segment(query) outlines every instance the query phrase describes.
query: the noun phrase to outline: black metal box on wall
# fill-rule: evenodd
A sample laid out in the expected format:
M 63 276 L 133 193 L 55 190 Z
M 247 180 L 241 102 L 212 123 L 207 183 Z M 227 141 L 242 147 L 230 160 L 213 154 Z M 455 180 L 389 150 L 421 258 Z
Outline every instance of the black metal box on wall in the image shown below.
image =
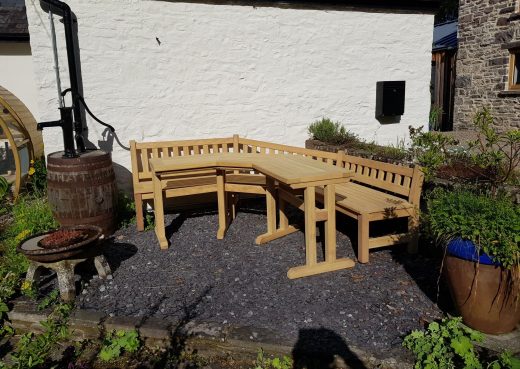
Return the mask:
M 404 114 L 405 96 L 405 81 L 378 81 L 376 88 L 376 118 L 400 116 Z

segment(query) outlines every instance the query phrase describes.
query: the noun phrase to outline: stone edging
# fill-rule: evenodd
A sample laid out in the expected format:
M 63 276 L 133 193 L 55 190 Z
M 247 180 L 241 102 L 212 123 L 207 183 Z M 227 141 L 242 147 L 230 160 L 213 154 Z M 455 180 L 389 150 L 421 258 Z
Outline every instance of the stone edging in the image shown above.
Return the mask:
M 269 331 L 264 329 L 256 329 L 252 327 L 223 327 L 217 324 L 189 322 L 180 329 L 179 335 L 186 337 L 185 345 L 187 350 L 195 350 L 202 356 L 230 355 L 236 357 L 253 360 L 256 358 L 259 349 L 263 349 L 266 353 L 279 356 L 290 355 L 293 347 L 291 343 L 279 344 L 281 340 Z M 76 309 L 70 317 L 70 326 L 74 333 L 72 340 L 98 339 L 104 331 L 137 329 L 145 344 L 152 347 L 167 347 L 170 343 L 175 325 L 158 318 L 150 318 L 145 320 L 135 317 L 108 317 L 104 313 L 92 310 L 82 310 Z M 20 298 L 14 305 L 13 309 L 8 313 L 8 317 L 13 327 L 19 332 L 42 332 L 41 322 L 47 318 L 47 312 L 36 310 L 36 303 Z M 349 347 L 350 351 L 354 353 L 367 368 L 412 369 L 412 365 L 392 358 L 380 360 L 357 348 Z

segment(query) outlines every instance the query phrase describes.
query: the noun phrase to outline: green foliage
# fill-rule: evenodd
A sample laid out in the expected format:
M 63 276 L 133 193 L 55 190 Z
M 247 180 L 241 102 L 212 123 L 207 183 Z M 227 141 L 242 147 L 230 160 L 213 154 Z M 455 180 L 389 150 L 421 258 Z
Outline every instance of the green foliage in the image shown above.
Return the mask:
M 19 286 L 22 293 L 34 295 L 34 291 L 30 283 L 26 281 L 20 286 L 21 276 L 27 269 L 28 264 L 26 259 L 22 254 L 17 252 L 16 248 L 19 242 L 25 238 L 33 234 L 43 232 L 56 227 L 57 224 L 53 217 L 48 204 L 45 198 L 39 193 L 40 197 L 34 195 L 30 196 L 28 195 L 20 196 L 14 204 L 11 212 L 13 220 L 0 236 L 0 337 L 13 331 L 6 320 L 6 314 L 8 310 L 8 302 L 17 291 Z
M 459 189 L 449 191 L 439 188 L 431 193 L 427 200 L 428 214 L 428 225 L 434 236 L 448 240 L 459 237 L 473 241 L 476 246 L 502 264 L 506 268 L 511 268 L 520 264 L 520 207 L 514 204 L 509 198 L 503 197 L 492 198 L 481 194 L 476 194 L 467 190 Z
M 6 178 L 0 176 L 0 201 L 2 201 L 6 195 L 7 195 L 10 188 L 10 186 Z
M 520 165 L 520 130 L 516 129 L 500 133 L 494 127 L 494 120 L 488 108 L 482 108 L 475 116 L 473 123 L 479 136 L 476 140 L 469 143 L 470 152 L 470 156 L 473 162 L 482 168 L 486 169 L 487 176 L 492 185 L 493 193 L 500 184 L 507 183 L 514 178 L 515 171 Z
M 59 343 L 67 340 L 70 333 L 67 324 L 68 318 L 72 309 L 72 305 L 62 304 L 56 307 L 46 320 L 41 322 L 43 329 L 42 334 L 37 334 L 30 332 L 21 336 L 13 352 L 9 354 L 12 364 L 8 364 L 4 362 L 0 362 L 0 368 L 13 369 L 27 369 L 41 367 L 48 367 L 49 356 L 55 346 Z
M 344 144 L 348 142 L 355 141 L 359 141 L 356 135 L 347 131 L 345 127 L 338 122 L 334 122 L 327 118 L 321 118 L 323 119 L 313 122 L 308 128 L 308 132 L 312 138 L 324 142 L 334 144 Z
M 423 132 L 423 127 L 415 128 L 409 125 L 409 129 L 411 141 L 411 146 L 410 150 L 414 161 L 422 166 L 427 180 L 431 180 L 440 166 L 447 163 L 449 160 L 449 154 L 448 147 L 451 145 L 455 145 L 458 143 L 455 139 L 438 132 Z
M 429 117 L 429 126 L 430 130 L 438 131 L 441 128 L 439 124 L 439 121 L 442 116 L 443 111 L 442 107 L 432 105 L 430 110 Z
M 8 196 L 10 192 L 11 185 L 8 182 L 4 177 L 0 176 L 0 216 L 7 214 L 9 210 L 8 200 Z
M 46 197 L 41 193 L 37 193 L 33 195 L 20 196 L 13 205 L 12 214 L 14 221 L 7 230 L 7 235 L 16 237 L 18 241 L 21 241 L 22 239 L 35 234 L 45 232 L 51 229 L 58 227 L 58 224 L 52 215 L 52 211 Z
M 265 357 L 265 353 L 262 348 L 258 352 L 256 361 L 253 369 L 293 369 L 293 360 L 288 356 L 284 356 L 280 358 L 276 357 L 272 359 Z
M 44 158 L 31 161 L 31 165 L 28 172 L 29 176 L 26 185 L 27 189 L 34 192 L 45 192 L 47 185 L 47 170 Z
M 117 212 L 118 224 L 118 228 L 125 228 L 131 225 L 135 225 L 136 221 L 136 214 L 135 203 L 133 199 L 132 199 L 123 192 L 118 192 Z M 154 219 L 152 214 L 146 212 L 145 217 L 145 230 L 147 231 L 153 229 L 154 225 Z
M 60 298 L 60 294 L 58 289 L 54 289 L 45 297 L 42 300 L 37 306 L 37 309 L 40 311 L 45 309 L 56 304 L 59 300 Z
M 416 359 L 414 369 L 453 369 L 457 368 L 470 369 L 482 369 L 486 368 L 497 369 L 502 369 L 513 368 L 516 360 L 512 358 L 510 354 L 506 352 L 502 353 L 496 360 L 489 362 L 482 362 L 475 347 L 473 342 L 483 342 L 483 336 L 481 333 L 465 327 L 461 325 L 461 318 L 445 318 L 440 323 L 436 322 L 430 323 L 425 331 L 414 330 L 404 339 L 403 346 L 412 351 Z
M 135 330 L 128 331 L 120 330 L 118 331 L 112 332 L 106 335 L 104 339 L 103 344 L 98 356 L 102 361 L 109 361 L 119 357 L 123 352 L 127 352 L 132 353 L 136 352 L 141 346 L 141 342 L 139 338 L 138 332 Z

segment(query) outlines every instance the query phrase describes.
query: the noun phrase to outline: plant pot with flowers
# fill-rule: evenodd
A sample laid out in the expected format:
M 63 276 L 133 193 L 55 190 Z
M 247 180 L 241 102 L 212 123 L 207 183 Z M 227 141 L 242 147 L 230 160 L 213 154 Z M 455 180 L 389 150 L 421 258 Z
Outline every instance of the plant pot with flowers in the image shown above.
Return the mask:
M 491 196 L 464 189 L 448 190 L 438 188 L 433 191 L 428 200 L 428 221 L 431 232 L 446 244 L 446 251 L 443 266 L 443 273 L 455 304 L 465 324 L 484 333 L 499 334 L 512 331 L 520 321 L 520 207 L 505 196 Z

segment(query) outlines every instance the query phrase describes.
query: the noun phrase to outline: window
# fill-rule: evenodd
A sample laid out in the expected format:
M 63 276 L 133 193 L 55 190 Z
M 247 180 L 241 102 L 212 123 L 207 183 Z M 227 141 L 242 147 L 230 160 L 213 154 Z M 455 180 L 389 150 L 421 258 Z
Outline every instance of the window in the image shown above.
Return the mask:
M 514 50 L 510 50 L 510 58 L 509 79 L 509 90 L 520 90 L 520 49 L 516 49 Z

